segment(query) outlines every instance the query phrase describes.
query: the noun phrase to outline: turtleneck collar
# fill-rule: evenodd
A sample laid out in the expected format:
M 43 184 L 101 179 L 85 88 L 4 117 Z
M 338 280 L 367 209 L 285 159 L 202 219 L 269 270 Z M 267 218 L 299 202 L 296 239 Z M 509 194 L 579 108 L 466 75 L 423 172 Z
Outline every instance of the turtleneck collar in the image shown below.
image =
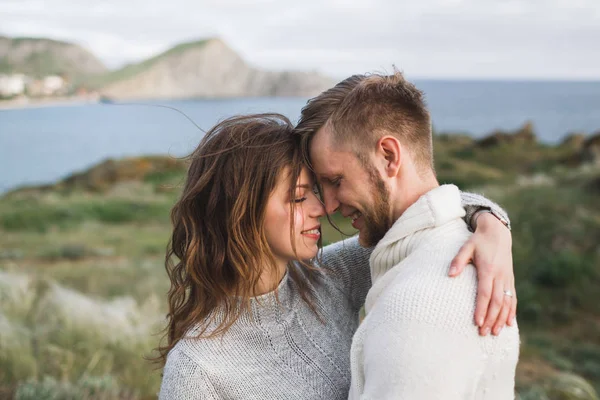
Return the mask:
M 443 185 L 429 191 L 423 195 L 405 211 L 376 246 L 370 258 L 370 263 L 373 288 L 377 293 L 377 287 L 384 283 L 379 280 L 391 269 L 407 257 L 420 241 L 420 237 L 417 233 L 443 225 L 455 219 L 464 217 L 465 213 L 462 203 L 459 189 L 454 185 Z

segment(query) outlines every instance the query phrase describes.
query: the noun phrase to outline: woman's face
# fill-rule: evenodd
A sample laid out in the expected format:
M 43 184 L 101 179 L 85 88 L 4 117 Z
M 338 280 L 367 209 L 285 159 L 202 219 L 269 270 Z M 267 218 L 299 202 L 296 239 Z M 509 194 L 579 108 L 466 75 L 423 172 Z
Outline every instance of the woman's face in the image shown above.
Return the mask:
M 268 201 L 264 223 L 267 241 L 278 263 L 283 264 L 295 259 L 306 260 L 315 257 L 318 251 L 318 241 L 320 237 L 320 224 L 319 220 L 325 213 L 324 207 L 319 199 L 313 191 L 314 185 L 313 177 L 306 168 L 303 168 L 296 185 L 294 198 L 290 198 L 289 187 L 289 169 L 285 169 L 280 176 L 277 184 Z M 290 238 L 290 229 L 292 217 L 294 221 L 294 239 L 296 250 L 295 255 Z M 290 215 L 290 205 L 293 201 L 295 208 L 292 215 Z

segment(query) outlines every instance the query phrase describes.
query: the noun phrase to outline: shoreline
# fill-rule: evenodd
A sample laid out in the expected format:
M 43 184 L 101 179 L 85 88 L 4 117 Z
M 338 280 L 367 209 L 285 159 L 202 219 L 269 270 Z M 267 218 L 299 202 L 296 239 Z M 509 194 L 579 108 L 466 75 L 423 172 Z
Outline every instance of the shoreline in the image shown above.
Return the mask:
M 20 98 L 0 101 L 0 110 L 13 110 L 26 109 L 45 108 L 69 106 L 92 104 L 96 104 L 100 103 L 100 98 L 95 96 L 70 96 L 66 97 L 40 98 Z

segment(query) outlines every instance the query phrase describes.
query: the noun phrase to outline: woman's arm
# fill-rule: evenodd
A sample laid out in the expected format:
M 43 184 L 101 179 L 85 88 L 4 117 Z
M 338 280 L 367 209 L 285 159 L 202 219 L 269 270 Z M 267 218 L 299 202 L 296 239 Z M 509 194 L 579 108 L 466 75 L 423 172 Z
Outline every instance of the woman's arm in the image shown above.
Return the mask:
M 361 247 L 358 242 L 358 236 L 355 236 L 324 247 L 321 260 L 324 267 L 330 271 L 330 272 L 350 298 L 354 308 L 358 311 L 364 303 L 367 293 L 371 286 L 371 279 L 369 263 L 369 258 L 373 249 Z
M 510 231 L 510 220 L 505 210 L 504 210 L 497 204 L 483 196 L 475 193 L 465 192 L 461 192 L 461 196 L 462 204 L 466 212 L 464 219 L 474 232 L 475 230 L 475 222 L 473 219 L 475 212 L 482 210 L 488 210 L 502 222 L 506 225 L 506 226 Z
M 516 308 L 517 304 L 512 257 L 512 237 L 510 231 L 510 221 L 507 214 L 501 207 L 482 196 L 477 194 L 462 192 L 463 204 L 467 213 L 465 220 L 475 233 L 471 238 L 461 249 L 453 261 L 449 273 L 453 277 L 459 275 L 471 260 L 477 269 L 478 279 L 478 287 L 477 302 L 475 314 L 475 323 L 479 326 L 481 335 L 486 335 L 491 332 L 496 336 L 506 324 L 513 325 L 516 314 Z M 476 213 L 481 210 L 488 210 L 492 212 Z

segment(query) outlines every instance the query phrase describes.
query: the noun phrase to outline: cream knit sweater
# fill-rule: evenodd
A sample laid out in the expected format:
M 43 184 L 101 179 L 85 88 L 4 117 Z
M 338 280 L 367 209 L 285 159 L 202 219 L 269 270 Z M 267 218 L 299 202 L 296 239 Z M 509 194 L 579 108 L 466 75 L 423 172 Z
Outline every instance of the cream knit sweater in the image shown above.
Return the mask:
M 451 261 L 471 234 L 462 218 L 465 214 L 458 189 L 452 185 L 444 185 L 430 191 L 406 210 L 375 248 L 370 258 L 371 272 L 373 285 L 366 298 L 365 308 L 367 315 L 354 336 L 351 351 L 351 380 L 350 399 L 466 399 L 481 400 L 514 398 L 514 379 L 519 350 L 519 335 L 517 326 L 504 328 L 499 336 L 480 337 L 473 320 L 477 287 L 476 269 L 471 266 L 457 278 L 449 278 L 447 272 Z

